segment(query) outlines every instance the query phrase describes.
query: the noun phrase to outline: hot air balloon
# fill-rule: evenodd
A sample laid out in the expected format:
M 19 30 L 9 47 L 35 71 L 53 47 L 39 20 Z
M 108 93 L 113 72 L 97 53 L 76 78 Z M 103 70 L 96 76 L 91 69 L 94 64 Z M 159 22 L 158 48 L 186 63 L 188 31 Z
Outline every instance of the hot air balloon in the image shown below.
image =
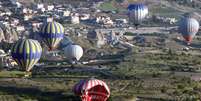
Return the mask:
M 34 65 L 38 62 L 40 58 L 42 53 L 42 49 L 40 43 L 38 41 L 30 39 L 23 39 L 25 40 L 20 40 L 14 44 L 11 50 L 11 55 L 12 57 L 17 63 L 21 69 L 22 70 L 27 71 L 25 72 L 30 72 Z
M 48 22 L 44 24 L 43 25 L 41 29 L 41 30 L 40 34 L 43 40 L 47 46 L 48 46 L 49 50 L 53 50 L 57 48 L 58 46 L 58 45 L 63 38 L 64 36 L 64 27 L 59 23 L 55 21 L 51 21 L 53 22 Z
M 81 97 L 82 101 L 107 101 L 107 99 L 108 99 L 110 95 L 110 91 L 109 88 L 106 83 L 101 80 L 96 79 L 92 78 L 93 79 L 82 80 L 74 86 L 73 90 L 75 94 Z
M 199 22 L 195 19 L 189 16 L 187 17 L 185 17 L 180 20 L 179 27 L 179 33 L 181 33 L 183 37 L 186 41 L 188 45 L 189 45 L 196 34 L 198 32 L 199 28 Z
M 141 3 L 133 3 L 135 4 L 130 4 L 127 9 L 128 9 L 128 13 L 129 21 L 136 26 L 136 30 L 137 28 L 145 18 L 148 14 L 148 7 L 145 5 Z
M 77 45 L 70 44 L 69 46 L 68 44 L 68 46 L 64 48 L 64 54 L 68 60 L 73 61 L 79 61 L 80 59 L 83 55 L 83 50 L 81 46 Z

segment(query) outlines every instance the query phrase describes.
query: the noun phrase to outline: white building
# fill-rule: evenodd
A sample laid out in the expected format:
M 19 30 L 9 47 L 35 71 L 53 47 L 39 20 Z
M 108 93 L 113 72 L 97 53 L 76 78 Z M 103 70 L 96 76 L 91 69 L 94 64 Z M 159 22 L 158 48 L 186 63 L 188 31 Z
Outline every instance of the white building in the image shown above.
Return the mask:
M 41 8 L 40 10 L 41 12 L 45 12 L 47 10 L 45 8 Z
M 37 9 L 41 9 L 44 8 L 44 4 L 37 4 Z
M 65 17 L 70 16 L 71 12 L 69 10 L 65 10 L 64 12 L 63 10 L 63 16 L 67 16 Z
M 90 14 L 81 14 L 80 16 L 80 20 L 88 20 L 90 18 Z
M 3 12 L 2 12 L 1 11 L 0 16 L 3 16 L 7 13 Z
M 28 9 L 27 8 L 23 8 L 22 12 L 25 14 L 28 13 Z
M 17 8 L 21 8 L 22 6 L 23 5 L 19 2 L 16 2 Z
M 96 23 L 108 26 L 108 25 L 111 26 L 115 23 L 110 19 L 112 18 L 105 16 L 100 16 L 96 18 Z
M 48 5 L 47 8 L 48 11 L 52 11 L 54 9 L 54 5 Z
M 53 20 L 53 18 L 52 17 L 48 17 L 46 20 L 46 22 L 52 22 Z
M 32 26 L 36 28 L 40 28 L 40 26 L 44 23 L 40 22 L 32 22 Z
M 28 21 L 29 20 L 29 16 L 28 15 L 24 15 L 24 21 Z
M 115 19 L 116 22 L 120 22 L 126 24 L 129 22 L 125 19 L 121 19 L 123 18 L 119 19 Z
M 74 24 L 79 24 L 80 22 L 79 15 L 77 14 L 72 14 L 71 17 L 71 23 Z
M 13 23 L 16 25 L 19 24 L 19 19 L 13 19 Z
M 25 14 L 24 17 L 24 21 L 28 21 L 28 20 L 32 19 L 33 16 L 30 14 Z
M 5 11 L 5 15 L 11 16 L 12 14 L 12 12 L 11 11 L 7 11 L 6 13 Z
M 25 27 L 23 26 L 17 26 L 16 29 L 18 31 L 25 31 Z

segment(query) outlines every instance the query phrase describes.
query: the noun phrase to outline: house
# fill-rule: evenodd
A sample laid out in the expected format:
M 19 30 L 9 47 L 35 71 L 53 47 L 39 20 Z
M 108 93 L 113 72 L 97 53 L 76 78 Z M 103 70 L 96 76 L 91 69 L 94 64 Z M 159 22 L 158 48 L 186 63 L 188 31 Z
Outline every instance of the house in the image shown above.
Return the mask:
M 31 24 L 32 22 L 32 27 L 36 28 L 40 28 L 40 26 L 44 23 L 36 21 L 32 21 Z
M 14 25 L 18 25 L 19 23 L 19 19 L 16 19 L 14 17 L 12 22 Z
M 63 10 L 63 16 L 67 17 L 68 15 L 69 17 L 71 12 L 69 10 L 65 10 L 64 12 Z
M 46 22 L 52 22 L 53 20 L 53 18 L 52 17 L 48 17 L 46 20 Z
M 11 16 L 12 14 L 12 12 L 11 11 L 7 11 L 6 10 L 5 15 Z
M 37 9 L 41 9 L 44 8 L 44 4 L 37 4 Z
M 21 8 L 22 6 L 23 5 L 19 2 L 16 2 L 16 4 L 17 8 Z
M 23 26 L 17 26 L 16 29 L 18 31 L 25 31 L 25 27 Z
M 28 14 L 25 14 L 24 17 L 24 21 L 27 21 L 32 18 L 32 15 Z
M 75 13 L 71 15 L 71 23 L 74 24 L 79 24 L 80 22 L 79 14 Z
M 121 18 L 119 19 L 115 19 L 116 24 L 117 23 L 121 23 L 126 24 L 129 22 L 125 19 Z
M 52 11 L 54 9 L 54 5 L 48 5 L 47 8 L 48 11 Z
M 24 14 L 28 13 L 28 8 L 23 8 L 22 11 L 23 15 Z
M 100 16 L 96 17 L 96 23 L 100 24 L 104 26 L 113 26 L 114 22 L 112 21 L 110 17 L 106 16 Z
M 90 18 L 90 14 L 81 14 L 80 16 L 80 20 L 88 20 Z
M 1 11 L 0 16 L 3 16 L 7 13 L 3 12 L 2 12 Z
M 177 20 L 176 18 L 166 17 L 156 16 L 156 15 L 152 17 L 152 19 L 153 21 L 163 23 L 174 24 L 178 21 Z
M 45 12 L 47 10 L 45 8 L 41 8 L 40 10 L 41 12 Z

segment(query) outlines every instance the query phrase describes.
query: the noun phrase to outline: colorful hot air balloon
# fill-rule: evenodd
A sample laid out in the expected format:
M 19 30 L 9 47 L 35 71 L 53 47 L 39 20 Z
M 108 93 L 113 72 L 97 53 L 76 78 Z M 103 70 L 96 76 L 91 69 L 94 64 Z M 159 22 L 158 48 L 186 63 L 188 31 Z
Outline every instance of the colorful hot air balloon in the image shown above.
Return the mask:
M 133 4 L 130 4 L 128 7 L 128 13 L 129 21 L 135 25 L 137 29 L 137 26 L 141 24 L 141 23 L 145 18 L 148 14 L 148 7 L 145 5 L 141 3 L 137 3 Z
M 182 35 L 188 44 L 190 44 L 192 40 L 198 31 L 199 29 L 199 22 L 195 19 L 191 17 L 185 17 L 183 18 L 182 18 L 179 24 L 179 31 Z
M 27 72 L 31 72 L 30 71 L 34 65 L 38 62 L 40 58 L 42 53 L 42 49 L 40 43 L 38 41 L 30 39 L 26 39 L 24 40 L 20 40 L 16 43 L 13 46 L 11 52 L 12 57 L 17 63 L 21 69 Z
M 86 80 L 82 80 L 77 84 L 74 86 L 73 90 L 75 94 L 81 97 L 82 101 L 107 101 L 107 99 L 108 99 L 110 95 L 110 91 L 109 88 L 106 83 L 101 80 L 95 79 L 88 79 Z
M 42 26 L 40 34 L 43 39 L 43 40 L 45 43 L 49 48 L 49 50 L 53 50 L 57 48 L 58 46 L 58 45 L 63 38 L 64 36 L 64 27 L 59 23 L 55 21 L 51 21 L 53 22 L 48 22 L 46 23 Z
M 64 48 L 64 54 L 67 58 L 69 60 L 75 61 L 79 61 L 80 59 L 83 55 L 83 50 L 81 46 L 77 45 L 70 44 L 69 46 L 68 44 L 68 46 Z

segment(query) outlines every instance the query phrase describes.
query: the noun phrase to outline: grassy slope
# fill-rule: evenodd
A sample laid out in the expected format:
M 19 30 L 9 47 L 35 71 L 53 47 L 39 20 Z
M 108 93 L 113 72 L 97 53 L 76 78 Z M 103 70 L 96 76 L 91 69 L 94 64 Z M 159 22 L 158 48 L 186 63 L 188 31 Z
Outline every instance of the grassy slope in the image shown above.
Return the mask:
M 27 99 L 45 99 L 49 101 L 56 98 L 61 99 L 61 98 L 65 99 L 74 98 L 72 90 L 73 85 L 81 79 L 88 77 L 95 76 L 99 78 L 103 79 L 107 82 L 110 87 L 112 93 L 111 100 L 117 97 L 123 98 L 124 97 L 132 97 L 136 96 L 156 98 L 171 99 L 176 98 L 176 96 L 184 98 L 184 97 L 189 97 L 192 95 L 200 97 L 200 92 L 195 90 L 201 88 L 200 82 L 195 82 L 190 80 L 189 77 L 185 77 L 176 75 L 177 71 L 178 71 L 183 68 L 196 67 L 200 67 L 201 62 L 199 58 L 201 56 L 196 56 L 180 54 L 169 55 L 167 54 L 146 54 L 136 53 L 126 58 L 131 61 L 121 63 L 121 64 L 116 66 L 114 65 L 108 66 L 109 71 L 110 75 L 106 75 L 99 72 L 79 72 L 74 71 L 62 72 L 62 70 L 58 71 L 51 70 L 45 73 L 44 72 L 36 73 L 34 78 L 28 79 L 13 79 L 5 81 L 1 79 L 0 85 L 0 92 L 6 95 L 10 94 L 16 97 Z M 49 96 L 42 96 L 39 94 L 51 94 L 55 95 L 51 97 Z M 19 91 L 19 94 L 14 90 L 8 90 L 13 87 Z M 173 73 L 171 69 L 174 68 L 180 68 L 178 70 L 176 69 Z M 34 92 L 41 93 L 36 95 L 32 95 Z M 14 70 L 13 75 L 10 71 L 11 77 L 16 73 Z M 184 64 L 189 62 L 189 65 Z M 30 90 L 30 93 L 26 93 Z M 25 92 L 22 91 L 25 90 Z

